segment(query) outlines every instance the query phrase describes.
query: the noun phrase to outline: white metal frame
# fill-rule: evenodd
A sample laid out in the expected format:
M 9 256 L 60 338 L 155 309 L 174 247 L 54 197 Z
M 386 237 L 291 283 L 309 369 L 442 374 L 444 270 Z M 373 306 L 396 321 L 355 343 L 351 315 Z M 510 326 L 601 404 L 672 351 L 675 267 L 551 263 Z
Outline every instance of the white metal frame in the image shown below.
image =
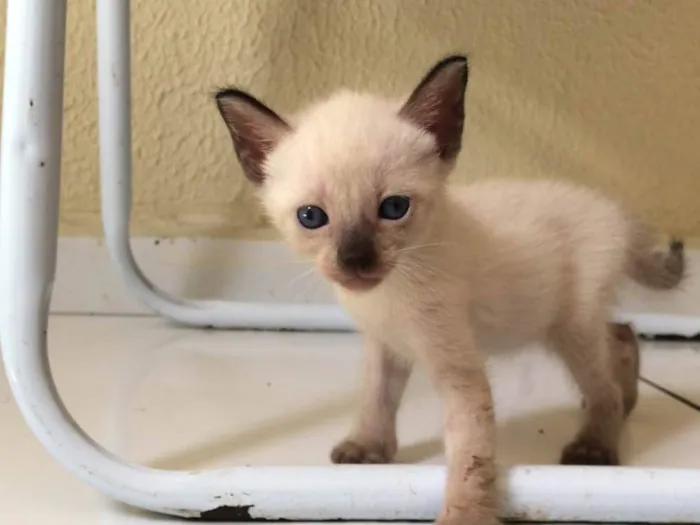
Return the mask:
M 133 506 L 171 515 L 227 520 L 430 520 L 436 517 L 442 496 L 445 471 L 437 466 L 249 467 L 197 472 L 160 471 L 130 464 L 108 453 L 86 435 L 66 411 L 55 388 L 47 358 L 47 328 L 52 286 L 55 276 L 60 175 L 66 0 L 8 0 L 2 132 L 0 231 L 0 334 L 5 368 L 16 402 L 32 431 L 57 461 L 107 496 Z M 113 259 L 130 289 L 158 313 L 185 324 L 236 327 L 348 330 L 353 326 L 341 312 L 327 307 L 182 301 L 155 288 L 137 267 L 129 246 L 130 175 L 131 171 L 129 31 L 129 0 L 98 0 L 98 32 L 102 198 L 105 233 Z M 502 517 L 534 521 L 676 522 L 700 522 L 700 470 L 523 466 L 502 473 Z M 651 329 L 689 334 L 697 333 L 698 318 L 635 317 Z
M 130 83 L 131 79 L 130 54 L 129 1 L 97 0 L 99 111 L 99 121 L 102 209 L 105 240 L 113 260 L 127 286 L 150 308 L 160 314 L 187 325 L 223 328 L 298 329 L 347 330 L 352 328 L 350 321 L 338 308 L 316 305 L 267 304 L 215 301 L 190 301 L 176 298 L 157 288 L 141 271 L 135 262 L 129 241 L 129 228 L 131 201 L 131 166 Z

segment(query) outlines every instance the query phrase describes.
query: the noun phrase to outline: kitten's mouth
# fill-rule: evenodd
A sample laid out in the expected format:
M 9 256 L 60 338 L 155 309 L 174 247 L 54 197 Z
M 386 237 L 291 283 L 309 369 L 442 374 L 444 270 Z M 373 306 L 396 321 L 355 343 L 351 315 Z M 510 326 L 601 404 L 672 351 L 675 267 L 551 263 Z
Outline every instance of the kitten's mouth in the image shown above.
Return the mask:
M 334 281 L 345 289 L 356 292 L 368 291 L 379 285 L 385 277 L 385 271 L 374 271 L 372 272 L 355 273 L 335 272 L 328 277 Z

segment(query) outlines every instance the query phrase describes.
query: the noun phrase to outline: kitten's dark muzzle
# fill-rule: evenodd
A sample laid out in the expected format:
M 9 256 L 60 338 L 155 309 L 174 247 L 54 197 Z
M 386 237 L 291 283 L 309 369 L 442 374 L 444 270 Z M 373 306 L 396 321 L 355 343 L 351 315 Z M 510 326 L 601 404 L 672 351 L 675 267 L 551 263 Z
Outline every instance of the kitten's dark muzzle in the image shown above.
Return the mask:
M 366 227 L 351 230 L 344 236 L 338 247 L 336 264 L 338 269 L 338 274 L 333 276 L 334 280 L 346 288 L 354 290 L 365 290 L 370 289 L 380 283 L 386 273 L 382 263 L 380 255 L 375 244 L 373 231 Z
M 344 271 L 350 273 L 355 273 L 359 275 L 372 272 L 377 268 L 379 258 L 373 247 L 371 249 L 346 253 L 339 251 L 338 256 L 338 266 Z

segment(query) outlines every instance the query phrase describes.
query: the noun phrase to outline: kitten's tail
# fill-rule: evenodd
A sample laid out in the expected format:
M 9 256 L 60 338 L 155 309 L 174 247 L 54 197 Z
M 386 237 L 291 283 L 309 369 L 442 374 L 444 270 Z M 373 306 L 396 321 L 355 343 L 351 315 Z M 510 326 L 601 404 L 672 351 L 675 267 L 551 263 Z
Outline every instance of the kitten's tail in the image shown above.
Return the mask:
M 638 224 L 634 228 L 634 233 L 628 247 L 627 260 L 627 274 L 639 284 L 648 288 L 660 290 L 669 290 L 678 287 L 686 276 L 686 258 L 683 240 L 674 238 L 670 239 L 667 250 L 655 249 L 652 235 L 649 229 Z

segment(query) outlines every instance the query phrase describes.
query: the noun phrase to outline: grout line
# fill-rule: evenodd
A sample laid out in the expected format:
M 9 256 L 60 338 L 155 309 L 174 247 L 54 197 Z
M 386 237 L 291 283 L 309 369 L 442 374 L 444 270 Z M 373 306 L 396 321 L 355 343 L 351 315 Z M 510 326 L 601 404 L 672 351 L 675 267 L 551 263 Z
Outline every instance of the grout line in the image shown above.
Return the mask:
M 699 405 L 688 399 L 644 377 L 640 376 L 639 378 L 640 382 L 641 382 L 681 403 L 694 410 L 700 412 L 700 405 Z

